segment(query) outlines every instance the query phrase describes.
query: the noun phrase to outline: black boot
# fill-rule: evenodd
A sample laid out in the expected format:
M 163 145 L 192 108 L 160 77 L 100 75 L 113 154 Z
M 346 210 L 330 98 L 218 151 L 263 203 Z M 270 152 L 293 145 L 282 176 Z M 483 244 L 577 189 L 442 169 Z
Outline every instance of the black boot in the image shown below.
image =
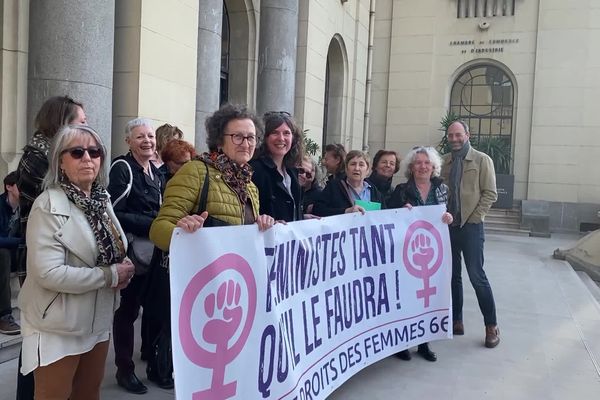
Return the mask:
M 423 343 L 418 346 L 418 350 L 417 352 L 426 360 L 432 362 L 436 362 L 437 358 L 436 354 L 432 351 L 430 349 L 428 343 Z
M 395 356 L 405 361 L 410 361 L 412 357 L 411 356 L 410 352 L 407 348 L 406 350 L 404 350 L 395 354 Z
M 137 377 L 134 372 L 126 373 L 122 373 L 124 372 L 118 370 L 116 374 L 116 378 L 118 385 L 125 389 L 127 391 L 131 393 L 138 394 L 143 394 L 147 392 L 147 388 Z
M 174 381 L 172 376 L 161 376 L 156 372 L 157 371 L 149 366 L 146 369 L 146 371 L 148 380 L 154 382 L 158 386 L 163 389 L 174 389 Z

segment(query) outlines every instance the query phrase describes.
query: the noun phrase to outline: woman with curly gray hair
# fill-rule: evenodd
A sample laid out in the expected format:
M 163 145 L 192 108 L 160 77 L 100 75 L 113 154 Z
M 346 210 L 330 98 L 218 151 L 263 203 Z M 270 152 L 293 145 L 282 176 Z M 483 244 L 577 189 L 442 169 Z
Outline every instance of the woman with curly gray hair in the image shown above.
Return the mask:
M 446 204 L 448 197 L 448 187 L 443 183 L 440 177 L 441 165 L 441 159 L 437 151 L 431 147 L 423 147 L 419 146 L 412 149 L 401 162 L 400 169 L 408 181 L 397 186 L 387 204 L 388 208 L 398 208 L 405 207 L 410 209 L 415 206 Z M 427 360 L 433 362 L 437 360 L 437 356 L 429 347 L 429 343 L 423 343 L 418 346 L 418 354 Z M 398 357 L 404 360 L 411 360 L 409 349 L 397 353 Z M 442 216 L 442 221 L 446 224 L 452 223 L 452 215 L 445 211 Z
M 248 163 L 254 154 L 255 147 L 261 132 L 260 120 L 244 106 L 226 104 L 206 119 L 206 123 L 208 152 L 203 154 L 184 164 L 178 172 L 171 179 L 164 195 L 164 202 L 150 229 L 150 238 L 162 251 L 168 251 L 173 230 L 178 226 L 187 232 L 193 232 L 203 227 L 214 226 L 256 224 L 260 230 L 268 229 L 276 222 L 271 216 L 259 213 L 260 206 L 258 190 L 251 180 L 252 170 Z
M 267 112 L 263 118 L 265 129 L 265 137 L 257 152 L 256 157 L 250 163 L 254 171 L 252 179 L 259 190 L 261 213 L 271 215 L 277 220 L 294 221 L 303 219 L 302 210 L 302 190 L 299 183 L 297 165 L 302 161 L 303 153 L 303 147 L 302 132 L 289 113 L 282 111 L 277 112 Z

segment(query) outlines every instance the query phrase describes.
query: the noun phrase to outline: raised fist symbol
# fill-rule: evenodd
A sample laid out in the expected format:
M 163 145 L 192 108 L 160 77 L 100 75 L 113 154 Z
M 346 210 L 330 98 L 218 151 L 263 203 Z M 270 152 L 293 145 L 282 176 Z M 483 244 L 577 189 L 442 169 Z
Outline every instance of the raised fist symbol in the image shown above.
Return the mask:
M 411 242 L 411 247 L 413 254 L 412 256 L 414 264 L 421 266 L 421 271 L 424 271 L 428 269 L 429 264 L 432 260 L 434 255 L 434 251 L 431 245 L 431 241 L 429 237 L 423 234 L 417 234 Z
M 211 293 L 205 298 L 204 305 L 206 315 L 211 319 L 206 324 L 203 330 L 203 337 L 206 342 L 215 344 L 217 353 L 227 351 L 227 344 L 238 328 L 242 319 L 242 308 L 239 304 L 241 295 L 241 288 L 239 284 L 232 280 L 230 280 L 221 284 L 216 293 Z

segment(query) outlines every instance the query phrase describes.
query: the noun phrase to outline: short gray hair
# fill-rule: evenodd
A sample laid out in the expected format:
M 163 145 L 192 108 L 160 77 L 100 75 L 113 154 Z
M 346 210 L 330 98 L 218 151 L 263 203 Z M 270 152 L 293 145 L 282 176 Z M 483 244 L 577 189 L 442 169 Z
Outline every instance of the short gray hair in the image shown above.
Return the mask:
M 152 121 L 150 119 L 139 117 L 128 121 L 125 127 L 125 132 L 127 139 L 131 134 L 134 129 L 141 126 L 147 126 L 153 129 Z
M 417 146 L 412 149 L 402 160 L 400 166 L 400 170 L 403 175 L 409 180 L 412 176 L 412 172 L 411 170 L 417 155 L 418 154 L 426 154 L 433 168 L 432 176 L 436 177 L 440 176 L 442 160 L 439 154 L 433 147 Z
M 48 159 L 49 163 L 49 168 L 44 180 L 43 185 L 44 189 L 60 184 L 62 174 L 60 168 L 62 153 L 72 141 L 76 137 L 88 135 L 94 138 L 98 146 L 102 151 L 101 161 L 99 171 L 95 181 L 106 189 L 108 182 L 108 176 L 106 159 L 107 157 L 107 150 L 98 133 L 90 127 L 85 125 L 66 125 L 61 127 L 55 136 L 50 150 Z

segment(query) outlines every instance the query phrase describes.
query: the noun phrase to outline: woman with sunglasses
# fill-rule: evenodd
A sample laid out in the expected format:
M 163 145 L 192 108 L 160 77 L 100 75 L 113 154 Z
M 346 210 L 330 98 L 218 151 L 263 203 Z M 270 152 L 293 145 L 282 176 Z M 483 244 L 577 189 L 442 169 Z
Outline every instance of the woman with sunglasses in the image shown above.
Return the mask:
M 397 186 L 388 201 L 387 208 L 397 208 L 406 207 L 410 209 L 417 206 L 446 204 L 448 199 L 448 188 L 439 176 L 441 171 L 441 159 L 437 151 L 431 147 L 414 147 L 400 163 L 400 169 L 408 181 Z M 427 360 L 433 362 L 437 361 L 437 356 L 430 348 L 428 343 L 423 343 L 418 346 L 417 353 Z M 411 355 L 408 349 L 396 354 L 400 358 L 407 361 L 411 359 Z M 452 223 L 453 219 L 451 213 L 443 212 L 442 221 L 446 224 Z
M 182 166 L 176 175 L 172 177 L 165 193 L 164 202 L 157 217 L 152 224 L 149 237 L 161 250 L 168 251 L 173 230 L 178 227 L 188 232 L 194 232 L 204 226 L 244 225 L 256 223 L 261 232 L 269 228 L 276 222 L 272 216 L 258 213 L 260 208 L 258 190 L 251 180 L 252 170 L 249 164 L 254 152 L 261 128 L 259 119 L 244 106 L 226 104 L 206 119 L 206 124 L 208 153 L 204 153 Z
M 18 177 L 17 186 L 20 192 L 19 201 L 19 210 L 21 222 L 21 237 L 26 237 L 28 216 L 34 201 L 42 191 L 42 182 L 48 170 L 48 154 L 52 140 L 62 126 L 68 124 L 86 124 L 86 116 L 82 104 L 68 96 L 57 96 L 47 99 L 42 105 L 35 118 L 35 132 L 23 150 L 23 154 L 18 166 Z M 21 400 L 33 400 L 34 384 L 33 375 L 23 376 L 19 371 L 17 381 L 17 397 Z M 27 258 L 25 254 L 21 254 L 17 266 L 17 273 L 21 286 L 26 278 L 26 267 L 25 262 Z
M 22 372 L 26 374 L 33 371 L 35 378 L 35 399 L 99 399 L 104 372 L 114 311 L 118 303 L 119 290 L 127 286 L 134 273 L 134 266 L 126 257 L 127 240 L 111 205 L 107 191 L 106 150 L 98 134 L 90 127 L 79 125 L 68 125 L 60 129 L 50 152 L 49 169 L 44 181 L 45 190 L 34 202 L 29 215 L 27 238 L 28 250 L 27 270 L 28 276 L 19 294 L 23 338 L 22 347 Z
M 288 112 L 267 112 L 263 118 L 265 129 L 265 137 L 257 152 L 256 156 L 250 163 L 253 169 L 252 180 L 258 188 L 260 200 L 260 214 L 269 214 L 277 220 L 289 222 L 303 219 L 302 208 L 302 192 L 298 179 L 298 171 L 296 167 L 301 161 L 303 156 L 303 147 L 302 132 Z
M 122 291 L 120 306 L 115 314 L 113 343 L 115 351 L 115 363 L 117 367 L 116 379 L 119 386 L 131 393 L 140 394 L 147 392 L 147 388 L 135 374 L 135 365 L 133 360 L 134 342 L 134 323 L 138 317 L 141 305 L 141 294 L 147 280 L 147 275 L 141 265 L 134 257 L 136 247 L 151 244 L 148 239 L 150 227 L 160 208 L 162 201 L 162 193 L 165 186 L 164 177 L 150 160 L 154 157 L 156 146 L 156 136 L 151 121 L 143 118 L 136 118 L 127 123 L 125 129 L 125 140 L 129 147 L 128 153 L 115 159 L 110 170 L 110 183 L 108 188 L 116 215 L 131 241 L 130 248 L 130 258 L 137 263 L 136 274 L 128 288 Z M 150 360 L 150 347 L 160 331 L 160 324 L 152 323 L 146 312 L 142 314 L 141 334 L 142 338 L 141 351 L 143 360 Z M 173 379 L 160 379 L 147 370 L 148 378 L 162 388 L 173 388 Z
M 317 168 L 317 164 L 312 157 L 306 155 L 303 159 L 298 170 L 298 177 L 299 183 L 303 191 L 303 210 L 304 214 L 313 214 L 313 210 L 314 204 L 323 190 L 319 182 L 320 182 L 319 169 Z

